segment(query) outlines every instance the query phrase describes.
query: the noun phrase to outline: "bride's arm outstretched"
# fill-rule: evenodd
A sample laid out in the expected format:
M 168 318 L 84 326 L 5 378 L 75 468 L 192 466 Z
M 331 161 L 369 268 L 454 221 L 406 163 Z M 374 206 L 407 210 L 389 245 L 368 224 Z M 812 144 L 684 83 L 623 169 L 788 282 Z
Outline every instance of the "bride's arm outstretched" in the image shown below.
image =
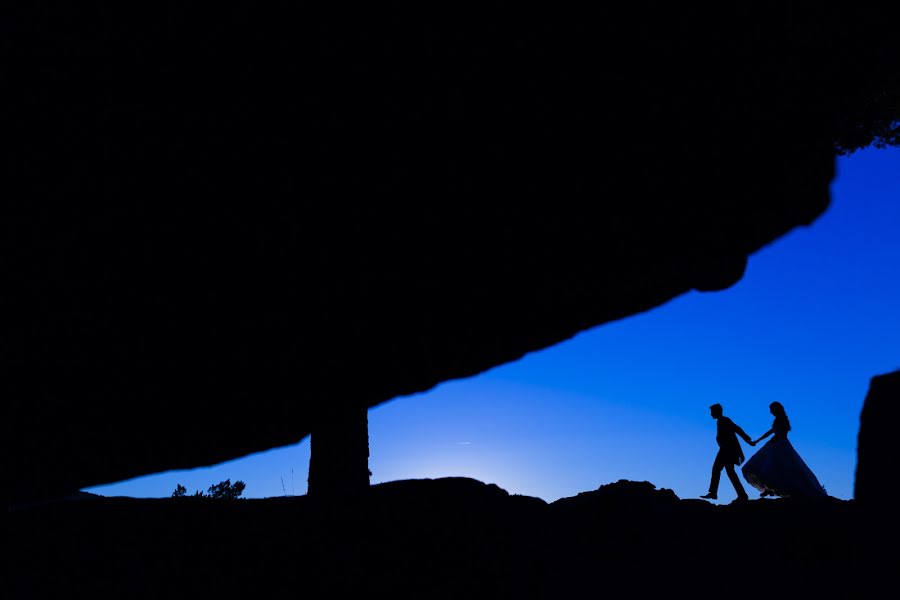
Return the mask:
M 774 427 L 766 432 L 756 440 L 755 440 L 754 444 L 759 442 L 766 438 L 774 433 Z

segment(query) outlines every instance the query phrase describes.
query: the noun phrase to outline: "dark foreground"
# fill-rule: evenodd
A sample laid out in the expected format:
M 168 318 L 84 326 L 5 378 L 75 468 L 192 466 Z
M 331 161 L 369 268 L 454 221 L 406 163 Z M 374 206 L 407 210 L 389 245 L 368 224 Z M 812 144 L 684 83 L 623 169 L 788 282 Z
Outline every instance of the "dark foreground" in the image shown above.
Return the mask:
M 227 501 L 204 498 L 148 499 L 89 497 L 9 509 L 7 524 L 7 579 L 12 598 L 254 597 L 271 598 L 373 594 L 420 598 L 489 596 L 510 597 L 630 596 L 644 598 L 659 594 L 699 597 L 870 597 L 890 578 L 879 527 L 854 501 L 756 500 L 718 507 L 699 500 L 680 500 L 669 490 L 657 490 L 650 484 L 623 481 L 550 504 L 531 497 L 512 496 L 497 487 L 466 479 L 400 481 L 372 487 L 367 497 L 341 504 L 319 502 L 309 497 Z

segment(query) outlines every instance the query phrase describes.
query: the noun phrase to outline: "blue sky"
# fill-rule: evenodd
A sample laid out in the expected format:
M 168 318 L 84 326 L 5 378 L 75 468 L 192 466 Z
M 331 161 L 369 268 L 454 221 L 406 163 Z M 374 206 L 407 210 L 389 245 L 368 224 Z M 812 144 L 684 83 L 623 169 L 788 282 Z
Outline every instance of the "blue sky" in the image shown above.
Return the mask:
M 369 410 L 372 482 L 451 476 L 469 476 L 514 492 L 552 501 L 622 479 L 649 481 L 686 499 L 706 492 L 716 450 L 715 425 L 706 407 L 715 402 L 754 438 L 766 431 L 772 422 L 767 406 L 773 399 L 783 403 L 793 424 L 790 441 L 833 497 L 852 499 L 858 420 L 870 377 L 900 368 L 900 148 L 882 150 L 868 149 L 839 159 L 830 209 L 810 227 L 799 228 L 751 256 L 744 278 L 729 290 L 712 293 L 691 292 L 649 312 L 588 330 L 565 342 L 468 379 L 446 382 L 427 392 L 394 400 Z M 167 472 L 86 490 L 108 496 L 167 497 L 180 482 L 192 493 L 228 478 L 246 482 L 245 498 L 305 494 L 309 454 L 309 439 L 300 443 L 202 469 Z M 720 503 L 732 500 L 735 493 L 724 475 L 719 491 Z M 744 447 L 748 457 L 757 449 Z

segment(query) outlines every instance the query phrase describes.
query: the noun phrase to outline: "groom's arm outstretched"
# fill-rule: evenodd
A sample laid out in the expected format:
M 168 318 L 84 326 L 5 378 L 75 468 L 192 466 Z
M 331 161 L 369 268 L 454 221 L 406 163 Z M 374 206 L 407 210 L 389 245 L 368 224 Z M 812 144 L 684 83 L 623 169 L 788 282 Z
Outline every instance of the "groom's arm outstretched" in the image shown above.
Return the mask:
M 752 440 L 748 434 L 740 427 L 736 424 L 733 424 L 736 433 L 748 443 L 749 445 L 754 446 L 756 445 L 756 441 Z

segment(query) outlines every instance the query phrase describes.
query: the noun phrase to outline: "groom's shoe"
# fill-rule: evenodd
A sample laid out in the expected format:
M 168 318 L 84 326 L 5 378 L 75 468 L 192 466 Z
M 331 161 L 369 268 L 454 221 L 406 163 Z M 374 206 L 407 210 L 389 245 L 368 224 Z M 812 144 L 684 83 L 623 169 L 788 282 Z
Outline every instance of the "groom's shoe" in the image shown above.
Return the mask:
M 700 498 L 713 500 L 717 499 L 717 494 L 713 493 L 708 493 L 704 495 L 699 496 L 701 497 Z
M 734 502 L 745 502 L 749 500 L 749 497 L 746 495 L 741 495 L 737 497 Z

